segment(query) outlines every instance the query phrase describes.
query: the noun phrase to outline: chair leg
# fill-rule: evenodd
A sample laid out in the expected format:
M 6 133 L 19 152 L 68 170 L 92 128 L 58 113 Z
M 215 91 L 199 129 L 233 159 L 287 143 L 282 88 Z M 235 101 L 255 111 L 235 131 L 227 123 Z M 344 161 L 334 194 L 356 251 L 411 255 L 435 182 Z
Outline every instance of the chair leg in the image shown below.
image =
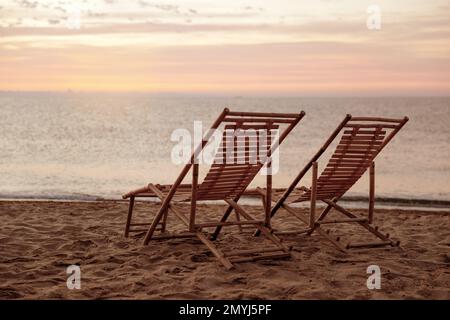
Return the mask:
M 241 221 L 240 216 L 240 214 L 236 211 L 235 210 L 236 219 L 237 221 Z M 238 228 L 238 230 L 241 234 L 243 231 L 242 225 L 238 224 L 237 226 Z
M 153 220 L 147 233 L 144 239 L 144 245 L 147 245 L 151 239 L 155 230 L 161 219 L 168 209 L 164 208 L 161 208 L 158 213 Z
M 274 244 L 287 253 L 290 254 L 290 249 L 285 246 L 281 243 L 280 239 L 273 234 L 272 233 L 270 229 L 264 225 L 256 225 L 256 226 L 265 237 L 274 243 Z M 255 220 L 252 216 L 248 213 L 238 204 L 234 201 L 229 199 L 228 200 L 224 200 L 228 203 L 246 219 L 250 221 Z
M 131 196 L 129 202 L 129 206 L 127 219 L 125 228 L 125 232 L 124 236 L 128 238 L 130 226 L 132 219 L 132 214 L 134 205 L 135 197 L 133 196 Z
M 260 195 L 262 203 L 262 205 L 265 213 L 267 210 L 267 206 L 266 195 L 265 190 L 263 194 L 262 192 Z
M 226 258 L 222 251 L 215 246 L 202 232 L 197 232 L 196 234 L 200 241 L 202 241 L 214 255 L 224 266 L 227 270 L 229 270 L 233 268 L 233 264 L 230 262 L 228 258 Z
M 320 214 L 316 222 L 320 222 L 320 221 L 324 220 L 329 213 L 333 207 L 332 206 L 328 204 L 325 208 Z M 312 229 L 306 234 L 311 235 L 319 225 L 316 223 Z M 331 200 L 331 201 L 335 203 L 339 200 L 339 199 L 340 198 L 336 197 Z
M 369 208 L 368 219 L 368 223 L 371 224 L 373 223 L 374 208 L 375 196 L 375 163 L 373 162 L 372 161 L 369 172 L 370 176 L 370 183 L 369 188 L 370 186 L 369 195 Z
M 313 229 L 315 224 L 315 217 L 316 205 L 317 185 L 318 166 L 317 162 L 313 162 L 312 169 L 312 181 L 311 194 L 310 215 L 310 228 Z
M 340 243 L 340 238 L 338 237 L 334 237 L 330 235 L 328 231 L 326 231 L 320 227 L 320 225 L 315 224 L 314 229 L 310 230 L 307 234 L 309 235 L 313 232 L 316 232 L 324 238 L 333 244 L 336 248 L 342 252 L 347 252 L 346 248 Z M 303 222 L 304 224 L 309 225 L 309 221 L 308 221 L 307 217 L 303 217 L 297 213 L 296 213 L 294 209 L 289 206 L 290 205 L 283 204 L 282 207 L 283 208 L 299 220 Z M 319 218 L 320 219 L 325 217 L 331 209 L 333 207 L 329 206 L 329 208 L 327 207 L 321 214 Z
M 165 233 L 166 231 L 167 219 L 169 210 L 166 210 L 165 214 L 163 216 L 161 226 L 161 233 Z
M 266 188 L 265 205 L 264 207 L 265 211 L 265 226 L 270 229 L 271 227 L 271 220 L 272 190 L 272 173 L 271 162 L 269 162 L 268 166 L 268 170 L 266 178 Z
M 258 187 L 256 189 L 260 194 L 260 199 L 261 199 L 264 212 L 266 213 L 268 209 L 267 208 L 267 195 L 266 191 Z M 258 229 L 256 229 L 254 233 L 255 238 L 256 237 L 260 235 L 261 231 Z
M 392 246 L 397 246 L 399 245 L 399 241 L 395 241 L 390 238 L 389 234 L 385 234 L 381 233 L 378 229 L 378 227 L 374 227 L 367 222 L 359 221 L 357 223 L 378 238 L 386 242 L 382 244 L 388 244 Z M 353 219 L 358 217 L 349 211 L 344 208 L 333 202 L 328 200 L 323 201 L 330 205 L 335 209 L 348 217 Z M 347 247 L 351 247 L 349 244 Z
M 224 213 L 224 214 L 221 219 L 220 222 L 226 222 L 233 209 L 233 207 L 229 205 Z M 223 226 L 219 226 L 221 225 L 217 226 L 215 230 L 211 236 L 210 235 L 210 240 L 216 240 L 221 231 L 222 227 Z

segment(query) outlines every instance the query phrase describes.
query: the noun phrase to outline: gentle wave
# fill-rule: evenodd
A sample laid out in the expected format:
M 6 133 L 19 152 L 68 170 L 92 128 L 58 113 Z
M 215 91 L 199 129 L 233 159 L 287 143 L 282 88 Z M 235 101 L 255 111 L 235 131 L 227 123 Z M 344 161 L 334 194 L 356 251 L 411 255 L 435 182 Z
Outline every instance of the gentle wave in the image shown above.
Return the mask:
M 69 194 L 65 193 L 43 194 L 33 194 L 35 195 L 17 193 L 13 194 L 4 194 L 0 193 L 0 201 L 6 201 L 10 200 L 17 201 L 65 201 L 69 202 L 74 201 L 76 202 L 81 201 L 116 201 L 123 200 L 122 198 L 117 196 L 105 197 L 95 195 L 83 194 Z M 380 198 L 376 198 L 376 206 L 380 208 L 388 208 L 399 209 L 406 208 L 410 209 L 412 208 L 436 210 L 434 209 L 450 210 L 450 201 L 445 200 L 400 198 L 378 197 Z M 360 196 L 349 196 L 341 198 L 341 202 L 347 203 L 353 208 L 367 208 L 368 198 Z M 243 197 L 241 200 L 242 204 L 247 205 L 260 205 L 260 200 L 249 197 Z M 142 201 L 160 201 L 155 198 L 149 198 Z M 308 206 L 306 202 L 298 205 L 301 207 Z M 208 203 L 224 203 L 219 201 L 208 201 Z

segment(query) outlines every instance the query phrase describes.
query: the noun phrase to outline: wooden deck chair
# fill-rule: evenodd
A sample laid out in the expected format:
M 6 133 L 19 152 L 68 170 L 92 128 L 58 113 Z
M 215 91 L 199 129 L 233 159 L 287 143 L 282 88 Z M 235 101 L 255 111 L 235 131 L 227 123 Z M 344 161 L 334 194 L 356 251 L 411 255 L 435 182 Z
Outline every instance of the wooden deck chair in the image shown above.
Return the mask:
M 296 234 L 303 233 L 310 234 L 317 232 L 342 251 L 352 248 L 365 248 L 387 246 L 398 246 L 399 242 L 390 238 L 389 234 L 382 233 L 376 226 L 372 225 L 374 216 L 375 178 L 375 168 L 374 159 L 408 121 L 407 117 L 400 119 L 395 119 L 368 117 L 353 117 L 348 114 L 325 143 L 297 176 L 288 188 L 278 196 L 273 191 L 270 197 L 276 203 L 271 210 L 271 217 L 273 217 L 281 207 L 308 226 L 304 230 L 284 232 L 286 234 Z M 369 168 L 370 180 L 368 216 L 364 217 L 357 216 L 336 203 L 360 178 Z M 356 223 L 375 236 L 378 240 L 369 242 L 349 243 L 345 246 L 341 244 L 339 237 L 334 237 L 327 231 L 323 229 L 323 225 L 336 224 L 340 223 Z M 322 173 L 318 178 L 318 160 L 340 133 L 341 137 L 335 150 Z M 306 217 L 302 215 L 289 204 L 310 201 L 310 216 Z M 297 186 L 309 169 L 312 169 L 312 183 L 310 188 Z M 341 219 L 325 219 L 332 208 L 345 216 Z M 327 207 L 316 217 L 316 202 L 319 200 L 325 203 Z M 263 200 L 263 203 L 267 203 L 267 192 L 262 188 L 256 188 Z M 254 234 L 259 235 L 259 229 Z
M 243 112 L 233 112 L 225 108 L 210 129 L 205 135 L 202 142 L 195 150 L 190 159 L 176 180 L 173 185 L 164 185 L 150 184 L 143 188 L 128 193 L 122 197 L 130 200 L 128 215 L 125 231 L 126 236 L 131 232 L 139 230 L 129 228 L 150 225 L 145 237 L 144 244 L 148 244 L 151 239 L 158 239 L 188 237 L 197 237 L 227 269 L 231 269 L 234 263 L 270 258 L 282 258 L 290 256 L 290 249 L 285 247 L 276 236 L 272 235 L 269 230 L 270 224 L 270 203 L 267 207 L 264 220 L 257 220 L 237 203 L 245 190 L 263 166 L 271 164 L 271 156 L 279 145 L 304 116 L 304 112 L 297 114 Z M 229 226 L 236 226 L 240 228 L 246 225 L 255 227 L 275 246 L 271 248 L 266 247 L 258 250 L 241 250 L 227 253 L 223 253 L 209 238 L 204 229 Z M 196 207 L 197 202 L 207 200 L 223 200 L 228 205 L 224 215 L 228 217 L 234 209 L 237 220 L 229 222 L 221 221 L 211 221 L 198 223 Z M 161 206 L 151 224 L 132 223 L 132 215 L 135 198 L 157 196 L 162 202 Z M 199 166 L 198 157 L 217 129 L 222 129 L 223 135 L 215 159 L 202 183 L 198 182 Z M 173 234 L 168 233 L 166 229 L 167 215 L 172 212 L 186 227 L 186 232 Z M 186 215 L 177 205 L 176 201 L 190 201 L 190 210 Z M 239 130 L 246 130 L 245 147 L 237 143 Z M 183 180 L 192 168 L 192 184 L 182 184 Z M 269 173 L 266 180 L 267 193 L 270 194 L 272 177 Z M 259 158 L 254 161 L 262 149 L 266 151 L 267 156 L 264 160 Z M 257 156 L 249 143 L 258 144 L 258 151 Z M 230 129 L 234 138 L 229 140 Z M 155 231 L 160 231 L 160 235 L 154 235 Z M 278 129 L 278 136 L 272 134 Z

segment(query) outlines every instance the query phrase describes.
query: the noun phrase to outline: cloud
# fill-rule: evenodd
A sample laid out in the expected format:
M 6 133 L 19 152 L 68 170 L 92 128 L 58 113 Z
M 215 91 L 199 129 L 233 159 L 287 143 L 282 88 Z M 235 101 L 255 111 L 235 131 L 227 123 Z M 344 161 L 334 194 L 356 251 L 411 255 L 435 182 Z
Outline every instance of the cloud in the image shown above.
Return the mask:
M 49 19 L 48 22 L 50 25 L 56 25 L 60 23 L 60 20 L 56 19 Z
M 159 5 L 154 5 L 155 8 L 165 11 L 176 13 L 180 13 L 180 7 L 177 5 L 171 5 L 157 4 Z
M 61 6 L 56 6 L 52 8 L 55 9 L 53 10 L 59 11 L 63 13 L 66 13 L 67 11 L 67 9 Z
M 33 1 L 23 0 L 15 0 L 16 3 L 20 6 L 24 8 L 26 8 L 33 9 L 38 7 L 39 3 L 37 1 L 31 2 Z
M 99 18 L 107 16 L 107 13 L 103 12 L 97 12 L 90 10 L 88 10 L 86 14 L 87 14 L 88 17 L 95 17 Z
M 239 37 L 243 39 L 255 39 L 253 34 L 259 34 L 261 39 L 267 34 L 267 42 L 276 42 L 277 36 L 282 43 L 288 38 L 292 42 L 302 42 L 314 39 L 318 41 L 325 41 L 334 40 L 342 42 L 358 42 L 362 43 L 375 41 L 382 45 L 395 45 L 411 42 L 429 41 L 434 39 L 446 42 L 450 39 L 450 26 L 447 19 L 415 19 L 415 29 L 408 24 L 384 22 L 381 31 L 371 31 L 367 29 L 364 22 L 358 21 L 321 21 L 298 24 L 281 23 L 277 22 L 271 24 L 255 23 L 227 23 L 223 22 L 217 23 L 193 23 L 191 19 L 186 17 L 182 22 L 175 22 L 171 23 L 157 22 L 124 21 L 116 24 L 112 19 L 110 24 L 89 24 L 76 31 L 63 28 L 47 27 L 19 26 L 7 28 L 0 28 L 0 32 L 3 37 L 30 36 L 97 35 L 106 34 L 110 35 L 133 34 L 137 35 L 154 34 L 185 34 L 193 36 L 197 34 L 222 34 L 227 33 L 229 37 Z M 98 13 L 88 12 L 88 16 L 100 18 L 106 14 Z
M 148 8 L 155 8 L 164 11 L 179 14 L 180 12 L 180 8 L 178 5 L 164 4 L 153 4 L 143 0 L 139 0 L 138 3 L 141 7 Z
M 151 6 L 151 4 L 143 0 L 139 0 L 138 3 L 141 7 L 147 7 Z
M 248 11 L 256 11 L 261 12 L 265 11 L 265 9 L 261 7 L 245 6 L 243 9 L 243 10 Z
M 381 31 L 371 31 L 366 28 L 364 7 L 360 16 L 345 14 L 328 15 L 319 10 L 306 13 L 289 9 L 297 4 L 290 2 L 281 11 L 271 10 L 269 0 L 264 14 L 258 6 L 242 6 L 226 3 L 205 5 L 197 12 L 194 2 L 185 2 L 184 6 L 146 0 L 131 2 L 125 6 L 118 2 L 105 0 L 101 6 L 83 5 L 81 29 L 72 31 L 64 26 L 66 15 L 55 11 L 64 11 L 66 1 L 47 2 L 50 6 L 45 10 L 34 10 L 32 15 L 40 20 L 31 20 L 28 8 L 36 3 L 31 0 L 17 0 L 21 7 L 2 24 L 11 26 L 0 28 L 0 52 L 4 63 L 0 64 L 0 74 L 8 75 L 8 80 L 0 79 L 0 88 L 17 88 L 21 87 L 56 89 L 63 86 L 84 89 L 95 88 L 113 90 L 175 90 L 244 92 L 296 92 L 316 94 L 323 91 L 348 93 L 361 92 L 377 94 L 381 92 L 450 92 L 450 47 L 446 44 L 450 42 L 449 6 L 424 10 L 412 9 L 407 12 L 383 10 Z

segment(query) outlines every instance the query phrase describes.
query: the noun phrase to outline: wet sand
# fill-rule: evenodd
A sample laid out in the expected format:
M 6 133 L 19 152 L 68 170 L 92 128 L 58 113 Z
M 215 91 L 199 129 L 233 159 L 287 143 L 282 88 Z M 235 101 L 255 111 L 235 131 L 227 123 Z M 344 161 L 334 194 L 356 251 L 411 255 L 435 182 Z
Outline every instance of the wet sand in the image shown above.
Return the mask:
M 128 203 L 116 201 L 90 202 L 0 201 L 0 299 L 450 299 L 450 212 L 440 212 L 392 210 L 376 210 L 375 224 L 401 242 L 401 248 L 363 249 L 346 254 L 338 251 L 317 234 L 311 236 L 297 235 L 282 238 L 285 244 L 293 247 L 291 260 L 271 260 L 237 264 L 235 269 L 226 271 L 202 244 L 196 239 L 181 239 L 150 242 L 148 246 L 142 246 L 143 234 L 134 234 L 129 238 L 124 238 L 123 233 Z M 264 240 L 252 237 L 251 230 L 240 234 L 236 227 L 227 227 L 217 243 L 225 251 L 232 249 L 257 247 Z M 81 268 L 81 290 L 69 290 L 66 285 L 66 266 L 77 263 Z M 135 222 L 149 222 L 157 207 L 156 203 L 137 203 Z M 381 289 L 369 290 L 366 285 L 368 275 L 366 271 L 369 265 L 378 265 L 381 269 Z M 353 226 L 341 225 L 341 229 L 331 228 L 332 232 L 343 239 L 353 240 L 366 233 Z M 222 205 L 199 205 L 199 219 L 212 219 L 221 215 L 224 209 Z M 285 213 L 281 213 L 274 221 L 275 228 L 286 230 L 301 225 Z M 169 228 L 180 231 L 183 225 L 173 217 L 168 217 Z M 261 208 L 247 207 L 256 217 L 261 215 Z

